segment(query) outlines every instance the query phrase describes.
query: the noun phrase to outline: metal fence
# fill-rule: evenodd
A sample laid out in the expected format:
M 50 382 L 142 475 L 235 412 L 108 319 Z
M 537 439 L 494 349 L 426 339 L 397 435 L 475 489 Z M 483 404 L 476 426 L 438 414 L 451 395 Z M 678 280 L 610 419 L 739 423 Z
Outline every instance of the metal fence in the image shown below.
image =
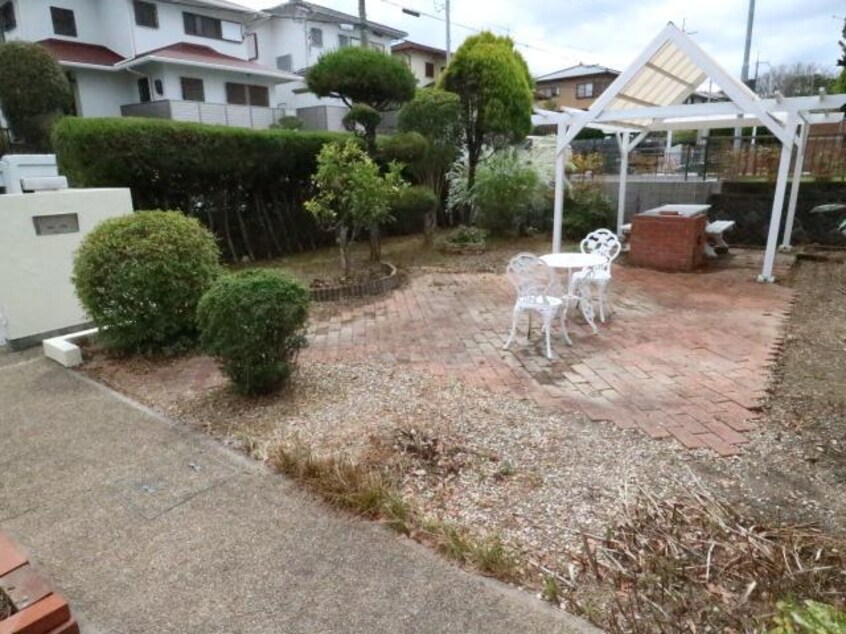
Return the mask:
M 631 152 L 629 158 L 629 174 L 679 180 L 706 179 L 730 180 L 741 178 L 775 180 L 781 149 L 779 141 L 770 134 L 738 137 L 726 136 L 706 136 L 696 144 L 674 145 L 668 153 L 663 139 L 647 139 Z M 810 134 L 807 144 L 803 172 L 819 180 L 846 179 L 846 132 Z M 614 175 L 619 173 L 620 153 L 614 138 L 575 140 L 572 145 L 577 166 L 586 165 L 599 173 Z

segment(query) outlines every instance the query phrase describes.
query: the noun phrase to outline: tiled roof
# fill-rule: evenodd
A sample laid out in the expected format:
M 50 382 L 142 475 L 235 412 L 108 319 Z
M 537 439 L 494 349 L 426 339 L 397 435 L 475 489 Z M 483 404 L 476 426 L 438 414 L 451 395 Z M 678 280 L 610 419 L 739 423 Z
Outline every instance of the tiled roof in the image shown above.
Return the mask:
M 277 16 L 284 17 L 301 18 L 307 16 L 309 20 L 358 25 L 358 17 L 332 9 L 301 0 L 292 0 L 286 3 L 264 10 L 264 12 Z M 408 33 L 388 26 L 373 22 L 368 20 L 367 25 L 370 29 L 396 39 L 407 37 Z
M 122 56 L 108 48 L 98 45 L 54 39 L 47 39 L 39 42 L 58 62 L 94 65 L 98 66 L 111 67 L 124 60 Z
M 446 58 L 446 50 L 421 44 L 407 40 L 391 47 L 392 52 L 400 52 L 410 50 L 415 50 Z
M 171 45 L 142 53 L 121 66 L 134 66 L 142 63 L 145 59 L 168 60 L 175 62 L 184 62 L 190 64 L 204 64 L 228 67 L 236 70 L 264 75 L 283 76 L 293 79 L 293 74 L 284 72 L 258 64 L 252 61 L 245 60 L 218 52 L 210 47 L 183 42 L 179 42 Z
M 590 65 L 578 64 L 578 65 L 570 67 L 551 73 L 542 76 L 536 77 L 536 82 L 559 80 L 578 77 L 606 74 L 620 75 L 620 71 L 594 64 Z

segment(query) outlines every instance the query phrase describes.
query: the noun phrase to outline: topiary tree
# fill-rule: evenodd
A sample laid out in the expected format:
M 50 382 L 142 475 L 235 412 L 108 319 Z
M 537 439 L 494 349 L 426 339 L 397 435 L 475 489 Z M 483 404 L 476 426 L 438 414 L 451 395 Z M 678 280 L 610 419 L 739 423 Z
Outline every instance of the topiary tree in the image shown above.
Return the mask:
M 460 96 L 461 120 L 467 152 L 468 174 L 468 185 L 472 190 L 483 148 L 487 144 L 496 147 L 522 140 L 531 130 L 531 116 L 533 103 L 532 90 L 533 82 L 525 60 L 514 48 L 514 43 L 510 38 L 496 36 L 489 32 L 484 32 L 466 39 L 456 52 L 439 81 L 441 87 Z
M 302 284 L 278 271 L 267 269 L 253 269 L 222 277 L 204 294 L 197 308 L 197 319 L 201 332 L 201 348 L 217 359 L 223 371 L 231 380 L 236 390 L 248 394 L 266 393 L 279 387 L 290 377 L 297 354 L 306 344 L 304 329 L 308 316 L 309 292 Z
M 324 55 L 319 60 L 307 73 L 306 80 L 308 89 L 320 97 L 331 97 L 340 99 L 350 108 L 357 104 L 364 104 L 379 113 L 395 109 L 414 96 L 417 81 L 409 68 L 399 59 L 373 49 L 358 47 L 345 47 Z M 375 138 L 378 122 L 372 117 L 357 121 L 365 127 L 365 138 Z
M 376 226 L 390 219 L 390 202 L 406 186 L 401 177 L 401 165 L 395 162 L 390 163 L 387 173 L 382 175 L 378 166 L 361 148 L 355 141 L 350 140 L 343 144 L 334 143 L 325 145 L 318 156 L 318 168 L 312 179 L 318 195 L 305 203 L 306 209 L 312 213 L 324 227 L 335 231 L 340 253 L 341 267 L 346 277 L 350 274 L 349 248 L 362 228 Z
M 356 134 L 360 134 L 364 140 L 367 151 L 371 156 L 375 156 L 376 146 L 376 130 L 382 119 L 381 114 L 376 110 L 368 105 L 359 103 L 353 105 L 343 118 L 342 122 L 345 129 Z
M 404 132 L 418 133 L 424 137 L 427 142 L 425 151 L 418 161 L 409 164 L 417 181 L 431 188 L 435 195 L 438 203 L 442 200 L 446 185 L 446 174 L 458 155 L 462 136 L 460 99 L 457 94 L 434 88 L 418 90 L 413 100 L 405 104 L 400 111 L 398 121 L 399 129 Z M 424 245 L 433 246 L 437 206 L 426 219 L 424 226 Z
M 43 46 L 33 43 L 14 41 L 0 44 L 0 105 L 12 131 L 29 143 L 41 147 L 47 147 L 49 139 L 49 128 L 54 119 L 70 108 L 72 100 L 71 87 L 62 69 Z
M 414 186 L 403 190 L 395 197 L 391 204 L 392 216 L 402 225 L 409 225 L 416 219 L 423 218 L 424 236 L 433 236 L 437 210 L 439 201 L 432 189 L 426 186 Z
M 86 236 L 76 254 L 73 269 L 73 281 L 81 303 L 100 330 L 98 338 L 109 346 L 133 353 L 156 353 L 178 350 L 192 343 L 197 333 L 195 310 L 200 298 L 220 273 L 218 247 L 213 235 L 195 219 L 174 211 L 144 211 L 104 221 Z

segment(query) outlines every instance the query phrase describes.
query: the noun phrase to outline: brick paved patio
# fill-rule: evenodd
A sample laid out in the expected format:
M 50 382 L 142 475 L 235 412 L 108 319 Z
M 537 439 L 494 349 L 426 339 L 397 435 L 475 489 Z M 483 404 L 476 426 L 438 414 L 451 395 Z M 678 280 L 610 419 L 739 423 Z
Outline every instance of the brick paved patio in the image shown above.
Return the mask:
M 539 328 L 528 345 L 521 336 L 507 352 L 501 349 L 509 326 L 514 294 L 504 275 L 419 272 L 393 294 L 364 305 L 350 306 L 327 320 L 313 322 L 306 357 L 315 360 L 378 358 L 385 361 L 415 365 L 441 376 L 456 376 L 469 383 L 534 401 L 544 408 L 584 411 L 593 420 L 610 420 L 621 428 L 638 428 L 654 439 L 674 438 L 688 448 L 710 448 L 722 455 L 734 455 L 756 425 L 755 419 L 793 294 L 789 288 L 752 282 L 758 254 L 753 252 L 736 258 L 750 267 L 733 266 L 703 273 L 671 274 L 617 265 L 611 293 L 616 311 L 594 336 L 578 317 L 568 325 L 574 346 L 567 346 L 561 337 L 554 338 L 554 360 L 543 357 Z

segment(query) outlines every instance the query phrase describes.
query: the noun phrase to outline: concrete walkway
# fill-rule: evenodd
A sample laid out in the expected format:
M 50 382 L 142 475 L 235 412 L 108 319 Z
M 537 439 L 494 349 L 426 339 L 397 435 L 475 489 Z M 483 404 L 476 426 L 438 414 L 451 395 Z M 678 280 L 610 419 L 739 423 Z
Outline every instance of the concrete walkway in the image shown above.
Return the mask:
M 68 598 L 85 634 L 182 633 L 463 632 L 596 632 L 593 628 L 520 592 L 458 569 L 429 551 L 374 524 L 357 521 L 333 511 L 300 492 L 294 484 L 229 451 L 203 435 L 174 425 L 72 372 L 30 353 L 0 353 L 0 527 L 14 537 Z

